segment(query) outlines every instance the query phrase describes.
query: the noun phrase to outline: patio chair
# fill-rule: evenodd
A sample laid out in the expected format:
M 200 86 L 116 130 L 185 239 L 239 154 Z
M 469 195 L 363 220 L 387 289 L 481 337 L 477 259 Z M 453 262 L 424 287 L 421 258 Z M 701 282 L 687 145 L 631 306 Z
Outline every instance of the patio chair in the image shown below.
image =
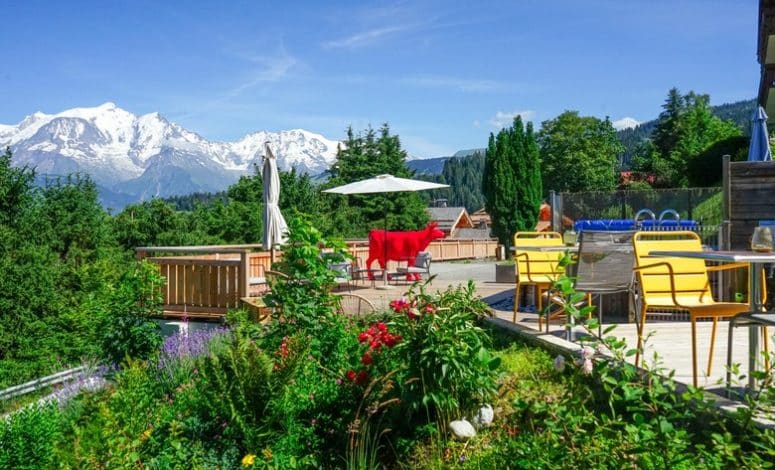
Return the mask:
M 576 266 L 575 290 L 586 294 L 586 300 L 580 304 L 592 305 L 593 296 L 603 297 L 602 295 L 626 292 L 632 294 L 634 257 L 632 239 L 635 231 L 599 231 L 583 230 L 580 235 L 580 240 Z M 597 311 L 599 323 L 599 332 L 602 336 L 603 309 L 601 301 Z M 547 319 L 547 330 L 550 320 L 565 313 L 563 307 L 552 313 Z M 562 300 L 555 297 L 550 300 L 562 307 Z
M 328 265 L 328 268 L 335 272 L 336 276 L 334 280 L 338 286 L 336 287 L 346 286 L 349 291 L 353 290 L 351 282 L 353 278 L 353 274 L 352 263 L 348 262 L 343 262 L 341 263 L 332 263 Z
M 374 304 L 366 298 L 356 294 L 348 293 L 343 293 L 338 295 L 337 312 L 344 315 L 352 315 L 354 316 L 372 313 L 376 310 Z
M 430 267 L 432 256 L 430 252 L 424 251 L 418 253 L 415 259 L 414 267 L 398 267 L 397 271 L 399 274 L 416 275 L 421 279 L 423 274 L 430 277 Z
M 693 385 L 698 386 L 697 343 L 696 324 L 697 318 L 711 318 L 713 322 L 706 375 L 710 375 L 718 319 L 732 317 L 750 310 L 749 304 L 716 301 L 711 291 L 708 272 L 748 267 L 748 263 L 732 263 L 716 266 L 706 266 L 705 260 L 674 257 L 650 257 L 651 251 L 703 251 L 700 237 L 693 232 L 679 231 L 662 232 L 658 231 L 636 232 L 633 239 L 636 263 L 635 271 L 639 282 L 641 296 L 640 321 L 638 329 L 638 352 L 634 363 L 638 364 L 640 350 L 643 345 L 643 334 L 647 312 L 655 310 L 685 311 L 689 313 L 691 323 L 692 351 Z
M 539 313 L 543 307 L 543 299 L 542 292 L 548 290 L 555 280 L 565 272 L 558 262 L 561 254 L 557 252 L 548 252 L 520 250 L 521 247 L 555 246 L 563 246 L 562 236 L 556 232 L 517 232 L 514 237 L 516 272 L 516 284 L 514 297 L 513 322 L 516 322 L 519 305 L 520 294 L 523 287 L 532 286 L 536 289 L 536 295 Z M 542 318 L 539 314 L 539 331 L 541 327 Z

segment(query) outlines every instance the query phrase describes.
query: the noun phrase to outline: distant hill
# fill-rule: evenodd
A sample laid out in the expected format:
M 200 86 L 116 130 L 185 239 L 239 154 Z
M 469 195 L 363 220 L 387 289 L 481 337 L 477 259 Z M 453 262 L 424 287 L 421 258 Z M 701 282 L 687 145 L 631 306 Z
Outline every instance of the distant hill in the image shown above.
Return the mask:
M 713 113 L 718 117 L 725 120 L 730 120 L 740 127 L 746 137 L 750 135 L 750 120 L 756 105 L 756 100 L 752 99 L 712 107 Z M 637 146 L 642 142 L 650 137 L 655 128 L 657 123 L 657 119 L 644 122 L 634 128 L 624 129 L 617 132 L 618 137 L 626 149 L 620 160 L 623 166 L 627 167 Z
M 447 157 L 441 157 L 412 160 L 408 160 L 406 163 L 409 168 L 419 175 L 436 175 L 442 172 L 445 162 L 453 157 L 445 156 Z
M 476 149 L 460 150 L 451 156 L 411 160 L 407 161 L 407 166 L 419 175 L 437 175 L 441 174 L 447 161 L 452 158 L 462 158 L 474 155 L 477 151 L 484 155 L 486 149 L 482 148 L 474 148 Z

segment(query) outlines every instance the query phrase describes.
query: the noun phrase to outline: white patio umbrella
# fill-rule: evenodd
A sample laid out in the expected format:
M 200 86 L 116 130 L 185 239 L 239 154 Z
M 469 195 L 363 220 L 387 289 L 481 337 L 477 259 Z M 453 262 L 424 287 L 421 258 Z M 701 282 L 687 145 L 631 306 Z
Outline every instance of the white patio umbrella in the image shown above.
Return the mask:
M 275 157 L 270 149 L 269 142 L 265 142 L 265 152 L 262 172 L 263 184 L 263 201 L 264 205 L 263 212 L 263 246 L 265 250 L 269 249 L 271 262 L 274 263 L 274 246 L 285 242 L 287 229 L 287 224 L 279 208 L 280 186 L 280 181 Z
M 448 188 L 449 185 L 397 177 L 387 174 L 383 174 L 375 177 L 324 190 L 325 193 L 341 194 L 345 195 L 416 191 L 433 189 Z M 383 289 L 391 288 L 388 283 L 387 266 L 383 268 Z M 387 233 L 387 213 L 385 213 L 385 230 Z M 385 258 L 387 264 L 387 243 L 385 243 Z

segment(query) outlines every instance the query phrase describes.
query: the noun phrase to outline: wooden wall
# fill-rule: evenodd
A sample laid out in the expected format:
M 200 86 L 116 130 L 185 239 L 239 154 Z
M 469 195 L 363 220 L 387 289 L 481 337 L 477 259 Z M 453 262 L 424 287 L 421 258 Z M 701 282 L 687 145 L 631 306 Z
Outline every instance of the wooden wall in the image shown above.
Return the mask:
M 754 229 L 758 225 L 760 220 L 775 220 L 775 162 L 731 162 L 728 166 L 728 178 L 727 215 L 730 222 L 729 235 L 729 247 L 734 250 L 739 249 L 750 249 L 750 238 Z

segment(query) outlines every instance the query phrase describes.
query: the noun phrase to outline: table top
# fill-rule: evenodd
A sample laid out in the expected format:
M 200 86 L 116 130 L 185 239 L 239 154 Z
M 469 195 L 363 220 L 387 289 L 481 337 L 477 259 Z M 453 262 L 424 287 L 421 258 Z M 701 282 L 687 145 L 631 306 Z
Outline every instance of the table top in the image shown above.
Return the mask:
M 576 252 L 579 250 L 578 245 L 568 246 L 522 246 L 516 247 L 512 246 L 510 251 L 514 252 L 518 249 L 521 251 L 529 251 L 552 252 L 563 252 L 565 251 Z
M 668 251 L 656 250 L 650 252 L 650 256 L 677 257 L 701 259 L 714 261 L 737 262 L 764 263 L 775 263 L 775 252 L 734 251 Z

